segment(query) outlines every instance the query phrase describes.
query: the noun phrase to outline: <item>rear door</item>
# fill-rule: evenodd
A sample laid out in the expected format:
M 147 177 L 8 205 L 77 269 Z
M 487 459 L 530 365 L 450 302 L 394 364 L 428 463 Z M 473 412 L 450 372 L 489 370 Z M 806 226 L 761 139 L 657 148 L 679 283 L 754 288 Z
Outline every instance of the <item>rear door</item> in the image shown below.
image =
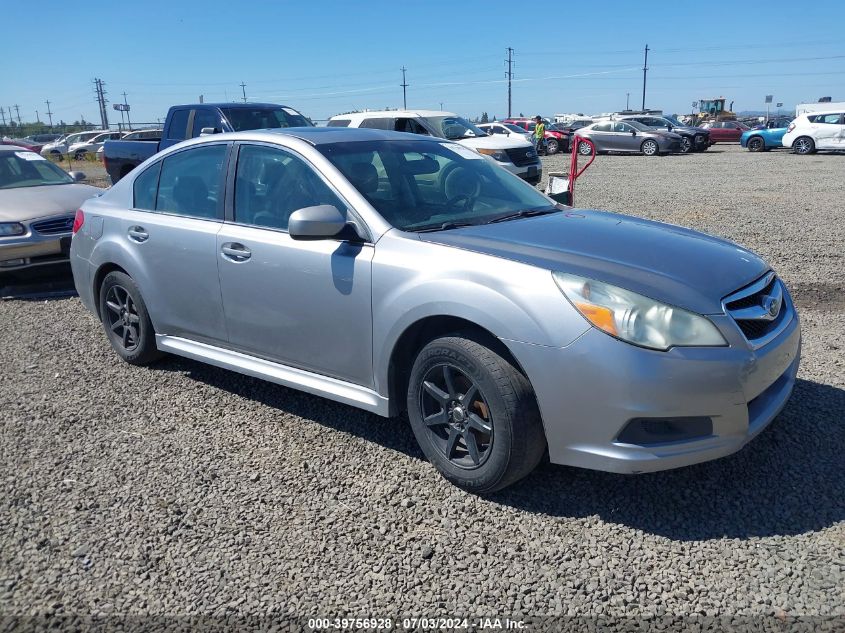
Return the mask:
M 227 340 L 217 267 L 216 236 L 222 225 L 223 211 L 222 191 L 229 144 L 223 142 L 192 147 L 172 154 L 146 168 L 134 181 L 134 209 L 119 220 L 119 238 L 125 240 L 142 269 L 138 281 L 147 304 L 157 332 L 217 344 Z
M 597 124 L 590 130 L 589 137 L 596 146 L 596 151 L 604 151 L 617 150 L 615 135 L 613 131 L 613 122 L 608 122 Z

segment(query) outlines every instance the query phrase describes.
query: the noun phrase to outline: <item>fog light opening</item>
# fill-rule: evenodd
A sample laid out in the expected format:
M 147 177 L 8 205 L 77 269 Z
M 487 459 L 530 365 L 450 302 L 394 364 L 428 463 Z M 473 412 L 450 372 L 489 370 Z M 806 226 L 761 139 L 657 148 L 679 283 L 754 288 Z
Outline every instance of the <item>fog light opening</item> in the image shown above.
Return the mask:
M 617 443 L 630 444 L 644 446 L 659 444 L 683 442 L 701 439 L 712 435 L 713 429 L 712 419 L 708 417 L 676 417 L 672 418 L 634 418 L 627 423 L 617 438 Z

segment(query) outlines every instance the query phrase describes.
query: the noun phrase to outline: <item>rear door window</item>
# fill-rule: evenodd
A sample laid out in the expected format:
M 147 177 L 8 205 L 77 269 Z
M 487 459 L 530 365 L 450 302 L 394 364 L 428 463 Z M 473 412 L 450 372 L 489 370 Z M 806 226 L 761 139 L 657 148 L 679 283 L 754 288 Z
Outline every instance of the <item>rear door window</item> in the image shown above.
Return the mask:
M 362 121 L 359 127 L 366 128 L 388 130 L 394 130 L 395 126 L 395 119 L 391 117 L 386 118 L 369 118 Z
M 327 127 L 348 127 L 351 121 L 350 119 L 335 119 L 327 122 Z
M 133 192 L 134 196 L 133 207 L 137 209 L 148 210 L 155 210 L 156 198 L 158 187 L 159 175 L 161 167 L 161 160 L 157 162 L 142 172 L 135 180 L 133 184 L 134 190 Z
M 168 139 L 175 140 L 182 140 L 186 138 L 187 126 L 189 110 L 185 109 L 181 109 L 173 112 L 171 116 L 171 119 L 168 131 Z
M 159 211 L 179 214 L 184 216 L 208 219 L 215 219 L 219 217 L 219 206 L 222 174 L 227 152 L 227 144 L 204 145 L 173 154 L 163 160 L 162 164 L 155 209 Z
M 612 123 L 607 122 L 609 123 L 605 123 L 597 125 L 593 127 L 593 131 L 602 132 L 608 132 L 612 131 Z
M 842 114 L 820 114 L 812 117 L 808 117 L 811 121 L 820 124 L 839 124 L 841 119 Z

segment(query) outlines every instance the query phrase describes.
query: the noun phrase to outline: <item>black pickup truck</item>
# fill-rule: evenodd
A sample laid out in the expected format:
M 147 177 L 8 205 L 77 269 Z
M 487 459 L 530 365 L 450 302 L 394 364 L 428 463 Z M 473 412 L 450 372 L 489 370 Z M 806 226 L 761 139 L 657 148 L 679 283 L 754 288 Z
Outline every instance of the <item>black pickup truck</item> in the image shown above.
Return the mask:
M 121 140 L 107 141 L 104 146 L 103 161 L 113 185 L 137 166 L 161 150 L 184 140 L 207 134 L 258 129 L 314 126 L 312 122 L 302 114 L 290 107 L 274 104 L 248 103 L 217 103 L 172 106 L 169 110 L 160 139 L 144 140 Z

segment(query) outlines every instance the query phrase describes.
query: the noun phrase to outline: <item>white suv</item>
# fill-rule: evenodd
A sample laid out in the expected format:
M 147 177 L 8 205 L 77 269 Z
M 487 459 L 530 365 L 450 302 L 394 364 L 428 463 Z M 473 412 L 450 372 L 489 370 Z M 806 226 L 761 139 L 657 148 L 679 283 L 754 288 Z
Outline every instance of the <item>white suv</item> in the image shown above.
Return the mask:
M 450 112 L 421 110 L 391 110 L 353 113 L 334 116 L 326 123 L 330 127 L 372 128 L 413 133 L 444 138 L 457 142 L 480 153 L 493 162 L 529 182 L 536 185 L 542 177 L 542 166 L 533 144 L 523 138 L 515 136 L 505 137 L 498 135 L 488 136 L 486 132 L 458 115 Z
M 816 112 L 801 114 L 790 124 L 782 140 L 783 147 L 790 147 L 798 154 L 810 154 L 817 150 L 838 150 L 845 151 L 845 114 L 841 111 L 831 111 L 827 112 Z

